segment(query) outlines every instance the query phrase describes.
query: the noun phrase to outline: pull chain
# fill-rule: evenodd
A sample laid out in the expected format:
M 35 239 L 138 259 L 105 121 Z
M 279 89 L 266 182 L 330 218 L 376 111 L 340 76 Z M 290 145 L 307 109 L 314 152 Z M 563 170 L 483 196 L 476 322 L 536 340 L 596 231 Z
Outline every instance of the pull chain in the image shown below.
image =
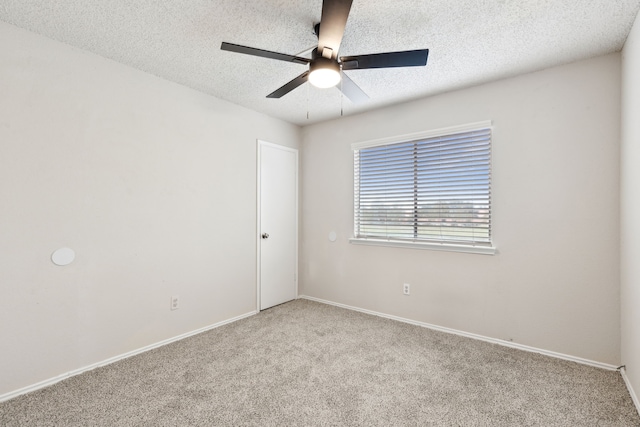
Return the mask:
M 307 109 L 307 113 L 306 117 L 308 121 L 309 119 L 309 84 L 307 81 L 306 88 L 306 99 Z
M 341 113 L 340 115 L 342 118 L 343 114 L 343 107 L 344 93 L 342 89 L 343 89 L 343 78 L 341 78 L 340 83 L 340 99 Z

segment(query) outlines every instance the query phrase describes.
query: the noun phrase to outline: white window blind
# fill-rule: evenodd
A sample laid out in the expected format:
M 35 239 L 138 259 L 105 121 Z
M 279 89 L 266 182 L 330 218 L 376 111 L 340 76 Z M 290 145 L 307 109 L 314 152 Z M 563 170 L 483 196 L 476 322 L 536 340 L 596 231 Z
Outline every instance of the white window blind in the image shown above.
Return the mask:
M 431 242 L 491 246 L 491 128 L 482 128 L 399 143 L 388 143 L 354 150 L 354 221 L 355 239 L 373 238 L 400 241 Z

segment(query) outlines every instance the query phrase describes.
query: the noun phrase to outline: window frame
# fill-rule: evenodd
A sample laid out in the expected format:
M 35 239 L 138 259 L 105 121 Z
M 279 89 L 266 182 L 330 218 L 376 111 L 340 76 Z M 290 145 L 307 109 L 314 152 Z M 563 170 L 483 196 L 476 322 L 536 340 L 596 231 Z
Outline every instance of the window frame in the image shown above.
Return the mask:
M 348 240 L 351 244 L 395 247 L 436 250 L 494 255 L 497 251 L 493 243 L 493 235 L 491 235 L 489 243 L 470 243 L 441 242 L 434 240 L 408 240 L 378 237 L 355 237 L 356 227 L 356 205 L 359 191 L 355 187 L 355 152 L 363 149 L 410 142 L 484 129 L 490 129 L 492 133 L 490 139 L 490 161 L 492 156 L 493 138 L 493 123 L 489 120 L 461 125 L 424 131 L 410 134 L 360 142 L 350 144 L 354 157 L 353 216 L 353 237 Z M 491 212 L 491 221 L 493 221 L 493 206 Z M 490 200 L 494 199 L 492 194 Z

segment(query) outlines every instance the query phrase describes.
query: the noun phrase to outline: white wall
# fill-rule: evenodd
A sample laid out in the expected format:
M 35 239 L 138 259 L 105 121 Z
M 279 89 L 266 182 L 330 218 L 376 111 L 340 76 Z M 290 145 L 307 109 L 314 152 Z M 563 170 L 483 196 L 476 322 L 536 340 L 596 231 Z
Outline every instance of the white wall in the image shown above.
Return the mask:
M 301 294 L 432 324 L 501 339 L 605 363 L 620 363 L 619 227 L 620 54 L 614 54 L 585 61 L 303 128 L 302 177 Z M 347 239 L 353 235 L 353 163 L 350 143 L 475 122 L 493 119 L 493 235 L 499 254 L 492 256 L 382 247 L 350 245 Z M 402 283 L 411 283 L 411 296 L 402 296 Z M 335 230 L 340 238 L 332 244 L 326 236 Z
M 256 307 L 256 138 L 295 147 L 301 138 L 299 128 L 0 22 L 0 395 L 186 332 L 253 311 Z M 52 251 L 64 245 L 76 250 L 77 260 L 66 268 L 53 265 L 50 258 Z M 170 296 L 180 295 L 181 309 L 169 311 Z
M 622 310 L 621 323 L 622 331 L 621 335 L 622 363 L 626 365 L 626 372 L 635 393 L 640 393 L 640 225 L 638 221 L 640 217 L 640 79 L 640 18 L 636 18 L 634 26 L 625 44 L 622 54 L 622 111 L 621 176 L 621 304 Z

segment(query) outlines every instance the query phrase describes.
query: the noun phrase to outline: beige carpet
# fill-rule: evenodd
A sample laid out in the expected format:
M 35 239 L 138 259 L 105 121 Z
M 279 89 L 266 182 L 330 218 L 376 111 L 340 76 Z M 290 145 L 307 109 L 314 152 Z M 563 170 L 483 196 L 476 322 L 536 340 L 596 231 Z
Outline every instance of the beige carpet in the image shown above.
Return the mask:
M 640 426 L 640 420 L 620 374 L 461 337 L 304 300 L 299 300 L 264 311 L 257 315 L 69 379 L 47 388 L 0 404 L 0 425 L 6 426 L 457 426 Z

